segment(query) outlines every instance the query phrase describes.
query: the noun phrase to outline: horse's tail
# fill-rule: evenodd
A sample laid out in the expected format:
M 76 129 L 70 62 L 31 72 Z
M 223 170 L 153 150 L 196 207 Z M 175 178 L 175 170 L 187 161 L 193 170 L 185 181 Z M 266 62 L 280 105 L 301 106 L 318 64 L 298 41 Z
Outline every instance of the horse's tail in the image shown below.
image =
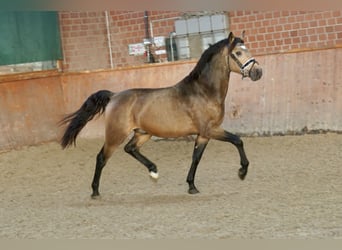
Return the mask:
M 102 114 L 114 93 L 110 91 L 106 90 L 101 90 L 91 95 L 90 95 L 80 108 L 80 109 L 73 113 L 68 115 L 62 119 L 58 124 L 61 125 L 69 123 L 60 142 L 63 149 L 76 143 L 76 138 L 80 132 L 89 121 L 93 119 L 96 114 Z

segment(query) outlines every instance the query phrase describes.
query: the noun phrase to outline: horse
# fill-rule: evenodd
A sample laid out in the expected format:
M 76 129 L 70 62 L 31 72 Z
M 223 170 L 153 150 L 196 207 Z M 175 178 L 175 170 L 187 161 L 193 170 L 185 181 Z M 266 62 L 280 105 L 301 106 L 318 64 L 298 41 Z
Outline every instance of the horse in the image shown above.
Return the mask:
M 231 31 L 228 37 L 212 45 L 204 51 L 192 71 L 179 82 L 172 86 L 161 88 L 134 88 L 115 93 L 108 90 L 101 90 L 89 96 L 77 111 L 64 117 L 59 124 L 68 124 L 60 142 L 63 149 L 76 144 L 76 138 L 84 126 L 97 115 L 105 114 L 105 141 L 96 158 L 95 171 L 91 186 L 92 190 L 91 198 L 100 197 L 99 188 L 101 174 L 104 167 L 116 148 L 120 145 L 131 135 L 133 136 L 124 147 L 125 151 L 146 167 L 152 179 L 158 179 L 158 173 L 157 166 L 139 151 L 142 145 L 153 136 L 164 138 L 172 138 L 196 136 L 192 157 L 192 162 L 186 179 L 189 194 L 195 194 L 199 192 L 195 184 L 195 178 L 196 170 L 205 149 L 210 139 L 214 139 L 231 143 L 237 148 L 240 158 L 241 167 L 238 172 L 239 179 L 244 180 L 247 174 L 249 163 L 244 148 L 243 142 L 240 137 L 223 129 L 221 125 L 224 118 L 225 103 L 231 71 L 240 74 L 243 78 L 247 77 L 254 81 L 259 80 L 262 76 L 262 69 L 244 44 L 244 34 L 240 37 L 235 36 Z

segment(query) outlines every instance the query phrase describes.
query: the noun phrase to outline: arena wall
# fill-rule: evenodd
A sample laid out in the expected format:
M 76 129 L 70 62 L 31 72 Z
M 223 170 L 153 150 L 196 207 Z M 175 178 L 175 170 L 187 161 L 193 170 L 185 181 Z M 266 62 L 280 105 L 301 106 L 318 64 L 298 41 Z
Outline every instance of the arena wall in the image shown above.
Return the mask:
M 232 74 L 226 104 L 226 117 L 223 124 L 224 128 L 232 132 L 248 135 L 290 134 L 321 130 L 342 131 L 342 98 L 342 59 L 342 48 L 329 49 L 256 56 L 263 68 L 264 74 L 261 80 L 257 82 L 253 82 L 247 79 L 242 79 L 238 74 Z M 24 76 L 0 77 L 0 151 L 59 139 L 63 128 L 57 126 L 57 122 L 66 114 L 75 111 L 90 94 L 100 89 L 106 89 L 117 91 L 135 87 L 161 87 L 173 85 L 187 75 L 195 65 L 196 61 L 148 65 L 110 70 L 90 71 L 74 73 L 55 73 L 41 77 Z M 103 120 L 99 119 L 87 125 L 81 136 L 89 138 L 103 136 Z
M 58 120 L 64 112 L 64 106 L 63 95 L 60 83 L 60 75 L 53 74 L 45 77 L 26 79 L 25 77 L 17 80 L 13 78 L 7 80 L 0 76 L 0 151 L 15 148 L 22 146 L 36 144 L 48 141 L 55 140 L 58 136 L 58 131 L 55 126 Z

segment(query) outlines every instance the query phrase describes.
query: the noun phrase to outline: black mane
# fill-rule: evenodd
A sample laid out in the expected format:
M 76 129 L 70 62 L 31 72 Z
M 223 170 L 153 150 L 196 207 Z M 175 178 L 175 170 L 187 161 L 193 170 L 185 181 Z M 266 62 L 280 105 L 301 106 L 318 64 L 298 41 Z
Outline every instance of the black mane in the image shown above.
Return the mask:
M 184 81 L 189 82 L 198 79 L 202 71 L 206 65 L 208 63 L 211 61 L 212 57 L 222 50 L 224 46 L 228 46 L 229 43 L 228 38 L 226 38 L 212 45 L 207 49 L 204 51 L 199 60 L 194 68 L 184 80 Z M 234 48 L 237 43 L 243 43 L 243 41 L 241 38 L 235 37 L 232 43 L 232 48 L 230 49 Z

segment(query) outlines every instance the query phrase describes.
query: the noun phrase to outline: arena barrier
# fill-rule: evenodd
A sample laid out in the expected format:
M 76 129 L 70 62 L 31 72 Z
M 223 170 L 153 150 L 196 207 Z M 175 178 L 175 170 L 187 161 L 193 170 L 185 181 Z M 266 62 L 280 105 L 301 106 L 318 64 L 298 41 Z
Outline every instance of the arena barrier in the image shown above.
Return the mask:
M 226 115 L 222 126 L 232 132 L 244 135 L 300 134 L 308 132 L 331 131 L 342 131 L 342 70 L 342 48 L 304 51 L 294 53 L 276 54 L 256 57 L 263 69 L 263 78 L 256 83 L 232 73 L 226 102 Z M 76 110 L 92 92 L 102 89 L 106 89 L 116 92 L 129 88 L 141 87 L 152 88 L 169 86 L 175 84 L 188 74 L 195 65 L 197 61 L 187 61 L 161 64 L 150 64 L 141 66 L 110 70 L 89 71 L 72 73 L 47 72 L 0 76 L 0 151 L 8 150 L 27 145 L 31 145 L 58 140 L 63 129 L 57 126 L 58 121 L 65 115 Z M 101 118 L 89 123 L 82 133 L 80 137 L 92 138 L 102 136 L 104 132 L 103 123 Z

